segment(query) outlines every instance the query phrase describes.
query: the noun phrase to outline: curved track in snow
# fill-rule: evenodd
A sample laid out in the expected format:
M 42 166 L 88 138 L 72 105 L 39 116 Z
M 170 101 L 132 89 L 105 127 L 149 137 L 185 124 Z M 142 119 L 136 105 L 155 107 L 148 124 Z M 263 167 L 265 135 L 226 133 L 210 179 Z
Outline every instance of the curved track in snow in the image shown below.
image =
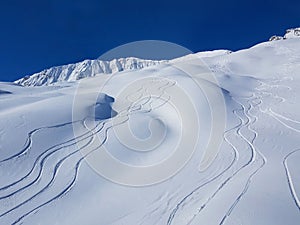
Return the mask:
M 66 147 L 75 146 L 77 142 L 87 141 L 83 148 L 88 146 L 93 140 L 97 134 L 104 133 L 104 138 L 101 144 L 102 146 L 106 141 L 108 132 L 113 126 L 117 126 L 118 124 L 110 124 L 110 118 L 99 123 L 92 129 L 88 128 L 86 124 L 86 118 L 85 120 L 76 122 L 82 122 L 87 132 L 62 143 L 57 144 L 45 150 L 36 158 L 32 167 L 26 175 L 10 184 L 4 186 L 0 188 L 0 194 L 4 191 L 7 191 L 13 188 L 17 189 L 6 194 L 2 194 L 0 197 L 0 201 L 22 193 L 28 189 L 32 188 L 39 183 L 41 179 L 45 179 L 44 168 L 48 159 L 55 154 L 60 152 L 64 152 Z M 52 175 L 45 178 L 48 180 L 44 186 L 40 188 L 37 192 L 15 206 L 4 212 L 0 213 L 0 219 L 10 213 L 30 202 L 34 199 L 41 195 L 52 186 L 54 185 L 60 169 L 65 161 L 74 157 L 74 166 L 73 177 L 71 180 L 60 192 L 50 199 L 35 207 L 15 220 L 12 224 L 19 224 L 27 217 L 41 208 L 62 197 L 69 192 L 76 183 L 80 167 L 80 166 L 86 157 L 101 147 L 99 146 L 85 155 L 81 155 L 81 149 L 77 149 L 67 154 L 56 162 L 53 168 Z M 129 115 L 138 111 L 143 113 L 147 113 L 161 106 L 166 103 L 166 101 L 154 107 L 151 105 L 156 101 L 150 96 L 145 102 L 144 97 L 141 102 L 135 102 L 135 104 L 130 106 L 123 111 L 119 112 L 118 117 L 122 118 L 120 124 L 129 120 Z M 59 124 L 61 125 L 38 128 L 29 133 L 27 142 L 30 143 L 17 155 L 9 158 L 4 161 L 9 161 L 26 153 L 32 144 L 32 135 L 43 129 L 50 129 L 54 127 L 59 128 L 72 123 Z M 161 91 L 161 96 L 166 94 L 164 90 L 169 87 L 170 87 L 176 84 L 168 82 L 157 88 Z M 145 109 L 143 107 L 148 104 L 150 106 Z M 146 88 L 144 92 L 148 92 Z
M 297 193 L 294 186 L 292 177 L 288 167 L 288 159 L 295 154 L 300 151 L 300 149 L 296 149 L 290 153 L 285 157 L 283 162 L 285 169 L 288 183 L 291 195 L 298 209 L 300 210 L 300 201 L 298 197 Z

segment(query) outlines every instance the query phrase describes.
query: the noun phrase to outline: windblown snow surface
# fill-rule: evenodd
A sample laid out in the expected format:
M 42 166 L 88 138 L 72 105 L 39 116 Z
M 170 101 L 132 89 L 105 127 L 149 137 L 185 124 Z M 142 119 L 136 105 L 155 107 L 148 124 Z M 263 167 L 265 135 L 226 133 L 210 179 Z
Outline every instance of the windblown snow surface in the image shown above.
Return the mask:
M 176 225 L 195 224 L 214 225 L 218 224 L 241 225 L 265 224 L 270 225 L 300 225 L 300 108 L 298 98 L 300 94 L 300 38 L 288 39 L 262 43 L 248 49 L 235 52 L 219 51 L 212 53 L 199 53 L 133 71 L 123 71 L 108 75 L 102 74 L 70 83 L 57 83 L 50 86 L 23 87 L 13 83 L 0 83 L 0 224 L 49 225 L 109 225 Z M 161 163 L 174 153 L 178 141 L 184 134 L 188 134 L 190 139 L 195 134 L 198 139 L 192 156 L 176 174 L 160 182 L 151 182 L 144 177 L 146 185 L 135 185 L 131 175 L 111 166 L 105 161 L 98 161 L 99 165 L 105 164 L 114 175 L 114 179 L 100 175 L 89 163 L 101 151 L 107 151 L 116 159 L 126 164 L 142 167 Z M 192 78 L 186 75 L 186 71 L 193 73 L 201 82 L 202 87 L 213 94 L 221 90 L 226 108 L 226 112 L 219 111 L 226 122 L 221 138 L 221 145 L 217 152 L 206 152 L 207 141 L 211 135 L 211 124 L 213 114 L 210 110 L 208 98 L 197 86 Z M 151 139 L 155 134 L 162 139 L 155 150 L 138 151 L 122 144 L 113 130 L 118 127 L 126 128 L 127 124 L 138 140 L 135 144 Z M 184 120 L 176 109 L 176 100 L 169 94 L 178 87 L 190 100 L 181 102 L 184 107 L 189 107 L 188 102 L 193 106 L 197 116 L 188 127 L 184 127 Z M 207 66 L 218 82 L 213 83 L 203 75 L 203 65 Z M 94 145 L 96 138 L 100 144 L 92 151 L 84 151 Z M 113 182 L 123 177 L 129 178 L 129 182 Z M 123 91 L 120 95 L 120 90 L 129 86 L 133 92 Z M 153 171 L 153 178 L 165 171 Z M 191 127 L 199 122 L 199 132 Z M 151 95 L 151 91 L 160 94 L 160 98 Z M 95 93 L 102 93 L 95 98 Z

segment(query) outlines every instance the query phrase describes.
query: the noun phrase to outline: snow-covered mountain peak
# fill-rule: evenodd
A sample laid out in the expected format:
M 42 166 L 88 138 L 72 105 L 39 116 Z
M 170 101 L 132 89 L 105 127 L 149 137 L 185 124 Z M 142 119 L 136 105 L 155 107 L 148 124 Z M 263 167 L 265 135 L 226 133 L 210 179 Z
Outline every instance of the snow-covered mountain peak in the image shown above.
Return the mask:
M 290 29 L 287 30 L 285 35 L 284 37 L 285 39 L 296 38 L 300 38 L 300 27 L 296 28 Z
M 270 41 L 279 40 L 287 39 L 300 38 L 300 27 L 296 28 L 287 29 L 285 35 L 283 36 L 284 37 L 275 35 L 273 36 L 269 39 Z
M 162 60 L 146 60 L 132 57 L 115 59 L 109 61 L 105 61 L 97 59 L 93 60 L 86 60 L 77 63 L 60 66 L 53 67 L 34 74 L 26 76 L 14 82 L 23 86 L 45 86 L 53 84 L 59 82 L 70 82 L 78 80 L 87 77 L 92 77 L 99 74 L 111 74 L 122 71 L 127 70 L 133 70 L 140 69 L 151 66 L 159 64 L 165 62 Z

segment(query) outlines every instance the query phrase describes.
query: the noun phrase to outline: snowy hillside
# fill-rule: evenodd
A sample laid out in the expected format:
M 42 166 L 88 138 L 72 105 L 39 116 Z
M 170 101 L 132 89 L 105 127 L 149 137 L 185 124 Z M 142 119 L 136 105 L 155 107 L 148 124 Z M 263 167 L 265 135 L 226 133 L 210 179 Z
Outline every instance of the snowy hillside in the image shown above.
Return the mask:
M 235 52 L 224 50 L 194 54 L 162 63 L 143 60 L 137 70 L 131 70 L 133 63 L 104 67 L 97 61 L 87 61 L 73 65 L 59 67 L 47 70 L 48 77 L 41 73 L 31 76 L 26 80 L 15 83 L 0 82 L 0 224 L 47 225 L 110 225 L 226 225 L 251 225 L 255 224 L 272 225 L 298 225 L 300 221 L 300 107 L 298 99 L 300 95 L 300 40 L 295 29 L 287 34 L 285 39 L 261 43 L 251 48 Z M 94 76 L 106 70 L 109 75 Z M 89 72 L 81 74 L 85 67 Z M 55 82 L 59 80 L 75 82 Z M 88 78 L 78 80 L 83 76 Z

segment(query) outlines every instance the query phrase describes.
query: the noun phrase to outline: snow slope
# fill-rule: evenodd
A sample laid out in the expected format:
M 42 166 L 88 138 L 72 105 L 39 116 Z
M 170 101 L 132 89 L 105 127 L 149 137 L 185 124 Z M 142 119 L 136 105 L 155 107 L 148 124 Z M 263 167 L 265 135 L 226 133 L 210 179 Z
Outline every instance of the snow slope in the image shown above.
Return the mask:
M 171 225 L 196 224 L 238 224 L 297 225 L 300 221 L 300 181 L 299 177 L 300 143 L 300 109 L 298 100 L 300 80 L 300 39 L 288 38 L 283 40 L 262 43 L 251 48 L 231 53 L 224 51 L 217 53 L 198 53 L 146 68 L 132 71 L 128 70 L 106 75 L 89 77 L 80 81 L 57 83 L 49 86 L 33 87 L 23 87 L 14 83 L 0 83 L 0 224 L 49 224 L 100 225 L 142 224 L 146 225 L 161 224 Z M 109 152 L 113 157 L 126 165 L 132 165 L 128 171 L 117 164 L 113 164 L 106 158 L 99 162 L 103 152 Z M 221 131 L 220 148 L 207 148 L 212 135 Z M 146 171 L 154 165 L 164 165 L 165 161 L 169 163 L 166 169 Z M 214 131 L 214 125 L 222 123 L 222 118 L 227 122 L 224 130 L 218 129 Z M 182 164 L 175 174 L 167 174 L 168 168 Z M 218 93 L 222 94 L 227 111 L 222 111 Z M 184 149 L 177 148 L 181 140 L 188 140 Z M 182 159 L 168 160 L 181 151 Z M 213 75 L 219 82 L 215 82 L 208 75 Z M 38 82 L 28 86 L 43 84 Z M 214 138 L 212 144 L 218 143 Z

